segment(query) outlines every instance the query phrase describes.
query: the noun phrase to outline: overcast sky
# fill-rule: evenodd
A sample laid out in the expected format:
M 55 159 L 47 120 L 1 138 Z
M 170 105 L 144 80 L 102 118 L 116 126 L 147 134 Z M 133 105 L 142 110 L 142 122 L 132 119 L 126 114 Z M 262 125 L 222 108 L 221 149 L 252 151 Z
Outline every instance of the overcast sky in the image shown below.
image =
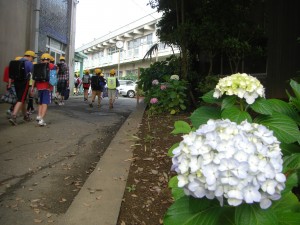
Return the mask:
M 149 0 L 79 0 L 79 3 L 77 4 L 76 19 L 76 26 L 75 49 L 94 40 L 101 37 L 106 34 L 132 22 L 147 15 L 156 11 L 156 9 L 152 9 L 148 4 Z

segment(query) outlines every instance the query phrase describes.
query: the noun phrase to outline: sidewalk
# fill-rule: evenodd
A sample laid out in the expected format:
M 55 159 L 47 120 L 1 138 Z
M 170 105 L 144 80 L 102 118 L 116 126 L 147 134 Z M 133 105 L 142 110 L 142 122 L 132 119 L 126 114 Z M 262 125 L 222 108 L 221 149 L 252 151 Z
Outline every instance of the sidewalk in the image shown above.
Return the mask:
M 132 154 L 131 146 L 134 144 L 135 140 L 133 136 L 137 133 L 139 125 L 141 122 L 145 108 L 144 102 L 138 104 L 135 111 L 129 116 L 112 141 L 93 172 L 90 175 L 67 211 L 58 224 L 61 225 L 116 225 L 122 200 L 128 174 L 131 162 Z

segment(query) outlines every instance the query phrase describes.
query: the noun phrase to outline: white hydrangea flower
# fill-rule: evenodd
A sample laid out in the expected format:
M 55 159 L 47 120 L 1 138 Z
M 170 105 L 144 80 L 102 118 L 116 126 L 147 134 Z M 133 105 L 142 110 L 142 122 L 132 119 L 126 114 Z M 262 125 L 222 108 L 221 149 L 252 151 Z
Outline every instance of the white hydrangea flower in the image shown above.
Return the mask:
M 217 198 L 222 206 L 225 198 L 230 206 L 237 206 L 243 203 L 251 204 L 254 203 L 259 203 L 261 208 L 265 209 L 271 206 L 273 200 L 278 200 L 281 196 L 281 192 L 285 187 L 286 176 L 282 173 L 283 163 L 280 142 L 273 136 L 273 132 L 267 129 L 265 126 L 245 121 L 239 125 L 227 119 L 225 120 L 210 120 L 205 124 L 201 125 L 199 129 L 184 136 L 178 147 L 173 150 L 172 167 L 178 174 L 178 186 L 183 188 L 186 194 L 199 198 L 205 197 L 209 199 Z
M 179 80 L 179 76 L 177 75 L 171 75 L 170 78 L 172 80 Z
M 215 88 L 213 95 L 214 98 L 218 98 L 222 97 L 223 94 L 231 96 L 231 95 L 235 95 L 242 99 L 244 98 L 248 104 L 253 104 L 256 98 L 261 97 L 265 97 L 265 90 L 263 86 L 261 84 L 259 80 L 245 73 L 237 73 L 230 76 L 225 77 L 219 80 L 219 81 Z

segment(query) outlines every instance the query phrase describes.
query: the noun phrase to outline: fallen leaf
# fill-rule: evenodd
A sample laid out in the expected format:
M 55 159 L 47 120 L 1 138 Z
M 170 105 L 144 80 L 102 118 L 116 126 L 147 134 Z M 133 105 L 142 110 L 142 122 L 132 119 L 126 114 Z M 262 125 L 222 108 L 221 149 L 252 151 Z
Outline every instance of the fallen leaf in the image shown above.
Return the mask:
M 34 219 L 34 222 L 37 223 L 42 223 L 44 221 L 40 219 Z
M 68 201 L 64 198 L 60 198 L 62 199 L 58 202 L 62 203 Z
M 152 157 L 148 158 L 145 158 L 142 160 L 147 161 L 154 161 L 154 158 L 150 158 Z
M 156 175 L 157 173 L 158 175 L 158 171 L 156 170 L 151 170 L 151 173 Z
M 37 215 L 38 214 L 40 213 L 40 209 L 35 208 L 34 211 Z

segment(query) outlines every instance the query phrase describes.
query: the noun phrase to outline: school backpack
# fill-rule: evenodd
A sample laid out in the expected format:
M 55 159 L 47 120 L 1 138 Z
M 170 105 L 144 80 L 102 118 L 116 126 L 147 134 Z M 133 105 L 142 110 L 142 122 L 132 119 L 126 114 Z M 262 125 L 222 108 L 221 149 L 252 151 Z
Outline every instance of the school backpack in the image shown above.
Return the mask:
M 25 67 L 25 60 L 11 60 L 9 64 L 9 78 L 15 80 L 26 80 L 28 79 L 28 75 L 26 74 Z
M 57 84 L 58 79 L 57 78 L 57 74 L 56 69 L 51 69 L 53 70 L 50 70 L 49 78 L 49 82 L 52 86 L 56 86 Z
M 91 88 L 94 90 L 99 90 L 101 89 L 99 76 L 93 75 L 91 78 Z
M 84 84 L 88 84 L 89 83 L 90 75 L 85 75 L 87 74 L 83 75 L 83 79 L 82 79 Z
M 50 74 L 49 63 L 37 63 L 39 64 L 34 64 L 33 69 L 33 75 L 32 79 L 36 81 L 44 81 L 48 82 L 50 77 Z

